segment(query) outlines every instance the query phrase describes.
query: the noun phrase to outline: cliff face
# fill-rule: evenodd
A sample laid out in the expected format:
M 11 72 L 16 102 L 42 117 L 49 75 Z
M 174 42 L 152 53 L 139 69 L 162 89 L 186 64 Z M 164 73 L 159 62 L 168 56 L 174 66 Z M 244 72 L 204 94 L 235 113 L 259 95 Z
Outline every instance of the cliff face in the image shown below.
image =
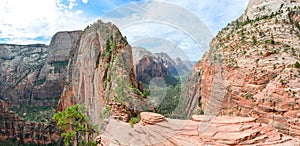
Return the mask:
M 69 53 L 76 43 L 81 33 L 79 30 L 74 32 L 60 32 L 55 35 L 52 40 L 50 46 L 40 44 L 32 45 L 12 45 L 4 44 L 0 45 L 0 98 L 6 101 L 10 107 L 22 104 L 38 106 L 56 106 L 56 105 L 65 83 L 64 81 L 66 74 L 66 66 L 68 63 Z
M 47 57 L 48 51 L 48 46 L 44 45 L 15 45 L 1 44 L 0 47 L 0 98 L 8 102 L 10 106 L 14 106 L 20 104 L 31 104 L 33 101 L 32 92 L 36 82 L 42 68 Z
M 249 2 L 247 8 L 245 12 L 242 16 L 242 19 L 245 20 L 250 19 L 254 19 L 263 16 L 268 16 L 277 11 L 281 9 L 286 9 L 289 7 L 297 6 L 300 1 L 298 0 L 249 0 Z
M 20 144 L 23 143 L 25 144 L 32 143 L 43 145 L 46 144 L 56 144 L 60 142 L 60 130 L 58 129 L 54 126 L 49 124 L 45 124 L 32 122 L 28 122 L 21 119 L 20 119 L 16 113 L 8 110 L 8 106 L 4 101 L 0 100 L 0 130 L 1 128 L 0 137 L 0 141 L 4 141 L 3 142 L 11 140 L 17 140 Z
M 300 89 L 300 69 L 297 62 L 300 62 L 299 25 L 299 1 L 295 0 L 290 1 L 280 0 L 274 1 L 266 0 L 250 0 L 248 7 L 244 15 L 239 19 L 233 22 L 221 31 L 211 43 L 211 48 L 195 66 L 192 74 L 189 78 L 189 83 L 187 92 L 188 98 L 187 114 L 190 115 L 200 109 L 204 110 L 205 114 L 243 116 L 252 116 L 257 118 L 261 122 L 268 124 L 282 132 L 293 136 L 300 137 Z
M 68 70 L 67 83 L 61 96 L 58 107 L 58 111 L 63 110 L 67 107 L 76 103 L 84 103 L 88 111 L 88 114 L 91 118 L 93 123 L 100 126 L 101 118 L 103 118 L 105 110 L 110 109 L 111 116 L 124 120 L 122 121 L 127 121 L 133 114 L 143 110 L 147 110 L 148 106 L 143 105 L 142 103 L 147 103 L 145 99 L 135 93 L 136 89 L 136 81 L 133 66 L 131 47 L 123 37 L 117 27 L 109 23 L 104 23 L 99 20 L 97 22 L 85 29 L 76 48 L 72 53 L 69 61 Z
M 41 71 L 37 79 L 36 83 L 39 83 L 33 89 L 32 93 L 34 98 L 36 98 L 41 101 L 45 104 L 52 100 L 54 106 L 56 106 L 63 89 L 66 84 L 67 68 L 68 63 L 70 55 L 70 51 L 74 49 L 76 45 L 80 38 L 82 31 L 72 31 L 70 32 L 59 32 L 54 35 L 49 46 L 49 52 L 47 58 Z
M 159 77 L 166 80 L 166 82 L 169 80 L 177 80 L 173 77 L 182 74 L 186 74 L 190 72 L 192 68 L 192 67 L 191 63 L 187 61 L 182 61 L 179 57 L 174 60 L 164 53 L 152 53 L 143 48 L 140 48 L 136 47 L 134 48 L 133 49 L 133 59 L 135 68 L 135 72 L 137 76 L 137 81 L 139 82 L 140 81 L 147 84 L 154 78 Z

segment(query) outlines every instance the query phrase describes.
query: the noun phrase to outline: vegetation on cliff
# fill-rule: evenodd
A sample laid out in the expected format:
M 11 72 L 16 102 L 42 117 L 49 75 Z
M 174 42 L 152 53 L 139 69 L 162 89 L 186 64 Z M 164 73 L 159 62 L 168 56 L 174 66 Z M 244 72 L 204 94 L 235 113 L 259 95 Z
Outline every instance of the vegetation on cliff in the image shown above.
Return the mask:
M 76 104 L 76 105 L 68 107 L 65 111 L 55 113 L 53 117 L 53 118 L 56 122 L 58 127 L 62 130 L 64 131 L 61 135 L 66 146 L 73 145 L 77 145 L 81 146 L 90 145 L 88 146 L 96 145 L 92 140 L 91 142 L 92 134 L 96 133 L 96 131 L 94 127 L 90 122 L 90 120 L 86 114 L 86 110 L 84 106 L 85 105 L 80 105 Z

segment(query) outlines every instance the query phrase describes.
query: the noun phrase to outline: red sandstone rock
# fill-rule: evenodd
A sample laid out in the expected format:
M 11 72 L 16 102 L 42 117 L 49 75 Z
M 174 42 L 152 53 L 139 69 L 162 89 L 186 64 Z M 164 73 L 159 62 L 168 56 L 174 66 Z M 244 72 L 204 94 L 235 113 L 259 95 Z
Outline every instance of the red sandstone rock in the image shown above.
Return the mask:
M 300 50 L 299 35 L 300 31 L 296 24 L 300 22 L 299 7 L 300 0 L 291 1 L 279 0 L 274 1 L 270 0 L 250 0 L 248 7 L 244 14 L 238 19 L 219 32 L 216 38 L 211 43 L 211 48 L 195 66 L 189 80 L 187 94 L 187 105 L 186 112 L 189 116 L 201 109 L 205 114 L 218 115 L 225 115 L 248 116 L 256 118 L 258 122 L 263 122 L 285 134 L 300 138 L 299 136 L 300 130 L 295 127 L 300 127 L 300 117 L 295 113 L 300 113 L 300 78 L 299 74 L 300 70 L 293 65 L 299 60 Z M 253 38 L 257 39 L 257 43 L 253 43 Z M 247 21 L 247 18 L 253 21 Z M 197 106 L 201 103 L 201 107 Z
M 10 139 L 16 139 L 20 142 L 24 142 L 25 144 L 29 143 L 33 143 L 42 145 L 49 144 L 56 144 L 61 141 L 60 133 L 61 131 L 53 125 L 49 124 L 45 124 L 33 122 L 28 122 L 21 119 L 20 119 L 18 115 L 14 112 L 9 111 L 7 105 L 4 101 L 0 100 L 0 141 L 6 141 Z
M 98 136 L 98 145 L 131 145 L 154 145 L 152 146 L 165 145 L 171 146 L 174 145 L 191 145 L 189 146 L 198 145 L 297 145 L 300 141 L 297 139 L 280 133 L 265 124 L 257 123 L 254 119 L 256 118 L 240 117 L 214 117 L 210 116 L 207 118 L 204 116 L 196 116 L 192 116 L 197 119 L 207 119 L 200 121 L 179 120 L 173 119 L 168 119 L 155 123 L 140 125 L 142 124 L 137 124 L 132 128 L 126 123 L 116 121 L 112 119 L 107 126 L 107 128 L 102 135 Z M 143 122 L 143 117 L 150 119 L 155 119 L 158 117 L 163 117 L 162 115 L 151 113 L 140 113 L 143 115 L 141 119 Z M 227 121 L 225 122 L 211 122 L 213 121 Z M 104 142 L 99 142 L 100 140 Z

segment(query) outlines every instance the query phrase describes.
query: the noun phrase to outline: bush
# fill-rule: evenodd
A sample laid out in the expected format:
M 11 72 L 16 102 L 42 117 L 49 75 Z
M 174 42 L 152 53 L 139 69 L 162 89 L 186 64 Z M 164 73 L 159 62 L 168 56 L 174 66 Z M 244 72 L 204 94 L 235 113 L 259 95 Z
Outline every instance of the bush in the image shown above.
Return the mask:
M 132 128 L 134 124 L 138 123 L 141 119 L 140 115 L 136 116 L 138 117 L 132 117 L 129 122 L 129 123 L 131 126 Z
M 46 79 L 47 78 L 45 78 L 35 81 L 35 85 L 38 86 L 39 86 L 45 83 Z
M 298 61 L 293 65 L 297 68 L 300 68 L 300 63 Z
M 54 65 L 54 73 L 61 73 L 64 68 L 65 70 L 68 64 L 68 61 L 54 61 L 50 63 L 53 67 Z
M 52 121 L 52 117 L 55 112 L 56 108 L 57 107 L 47 106 L 34 106 L 20 105 L 20 107 L 19 108 L 15 107 L 12 107 L 11 110 L 16 112 L 21 118 L 27 121 L 40 122 L 46 123 L 50 123 Z
M 257 42 L 257 40 L 255 36 L 252 36 L 253 45 L 255 45 Z
M 248 99 L 253 97 L 254 96 L 250 93 L 246 93 L 248 94 L 245 94 L 245 98 Z

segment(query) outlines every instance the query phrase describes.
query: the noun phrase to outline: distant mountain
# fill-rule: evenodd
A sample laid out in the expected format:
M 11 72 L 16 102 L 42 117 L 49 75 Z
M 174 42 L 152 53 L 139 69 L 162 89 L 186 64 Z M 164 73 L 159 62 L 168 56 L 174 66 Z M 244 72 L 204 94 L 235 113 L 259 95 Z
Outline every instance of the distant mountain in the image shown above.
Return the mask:
M 146 84 L 149 84 L 150 81 L 156 77 L 160 77 L 164 79 L 165 79 L 166 83 L 169 84 L 176 84 L 177 80 L 175 77 L 179 77 L 181 75 L 188 74 L 190 71 L 191 73 L 192 65 L 189 61 L 182 61 L 179 57 L 174 60 L 165 53 L 152 53 L 144 48 L 138 47 L 133 47 L 133 59 L 138 82 L 141 81 Z
M 78 40 L 81 34 L 81 31 L 74 31 L 70 32 L 59 32 L 53 36 L 50 46 L 41 44 L 29 45 L 0 44 L 0 99 L 4 100 L 8 103 L 10 107 L 22 105 L 37 106 L 56 106 L 63 88 L 65 84 L 66 68 L 68 64 L 69 56 L 70 52 L 74 47 Z

